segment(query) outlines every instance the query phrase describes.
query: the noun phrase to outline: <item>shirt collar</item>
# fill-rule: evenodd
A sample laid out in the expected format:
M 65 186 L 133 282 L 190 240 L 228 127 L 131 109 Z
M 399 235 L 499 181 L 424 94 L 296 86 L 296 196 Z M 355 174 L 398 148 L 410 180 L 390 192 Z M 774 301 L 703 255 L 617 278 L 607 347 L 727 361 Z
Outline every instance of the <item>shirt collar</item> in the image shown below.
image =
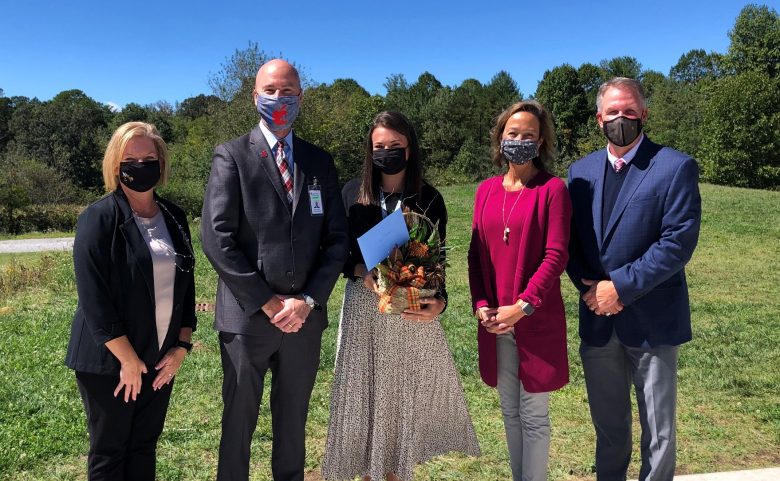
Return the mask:
M 626 153 L 624 154 L 622 158 L 627 165 L 632 161 L 645 137 L 642 132 L 640 140 L 637 144 Z M 615 163 L 619 157 L 615 156 L 610 150 L 608 146 L 607 148 L 608 160 L 614 168 Z
M 276 150 L 276 146 L 279 138 L 272 132 L 268 128 L 262 120 L 259 124 L 261 130 L 271 150 L 274 151 Z M 291 153 L 293 146 L 293 131 L 291 130 L 283 139 L 286 145 Z

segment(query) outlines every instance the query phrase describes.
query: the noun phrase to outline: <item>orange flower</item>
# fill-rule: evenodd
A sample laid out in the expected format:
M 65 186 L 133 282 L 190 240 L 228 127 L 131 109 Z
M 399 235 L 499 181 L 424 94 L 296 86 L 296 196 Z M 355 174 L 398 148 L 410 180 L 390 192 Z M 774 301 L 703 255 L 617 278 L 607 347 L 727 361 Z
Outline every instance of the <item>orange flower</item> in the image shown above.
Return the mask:
M 411 241 L 409 244 L 408 252 L 410 256 L 415 257 L 424 257 L 428 254 L 429 250 L 429 245 L 425 244 L 418 241 Z

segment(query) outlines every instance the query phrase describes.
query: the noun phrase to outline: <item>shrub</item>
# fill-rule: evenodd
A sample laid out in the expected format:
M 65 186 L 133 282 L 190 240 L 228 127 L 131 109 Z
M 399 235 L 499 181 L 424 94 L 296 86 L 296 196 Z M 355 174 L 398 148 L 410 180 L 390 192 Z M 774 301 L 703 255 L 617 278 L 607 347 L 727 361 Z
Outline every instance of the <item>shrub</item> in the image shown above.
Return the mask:
M 0 208 L 0 232 L 4 233 L 17 234 L 27 232 L 70 231 L 75 230 L 77 218 L 85 206 L 73 204 L 45 204 L 43 205 L 29 205 L 22 208 L 10 210 L 5 207 Z
M 53 255 L 43 254 L 39 260 L 31 265 L 27 265 L 16 262 L 12 262 L 0 268 L 0 298 L 6 297 L 22 289 L 29 287 L 43 287 L 52 279 L 55 265 L 55 259 Z

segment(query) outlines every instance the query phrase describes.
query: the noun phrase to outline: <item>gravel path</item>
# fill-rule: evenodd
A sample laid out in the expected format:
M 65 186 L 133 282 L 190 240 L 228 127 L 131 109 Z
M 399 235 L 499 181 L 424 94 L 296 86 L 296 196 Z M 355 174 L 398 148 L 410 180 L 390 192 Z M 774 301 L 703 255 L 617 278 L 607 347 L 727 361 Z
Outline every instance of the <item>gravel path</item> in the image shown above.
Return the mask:
M 30 239 L 10 240 L 0 241 L 0 253 L 17 253 L 34 252 L 71 250 L 73 245 L 74 237 L 64 237 L 62 238 Z

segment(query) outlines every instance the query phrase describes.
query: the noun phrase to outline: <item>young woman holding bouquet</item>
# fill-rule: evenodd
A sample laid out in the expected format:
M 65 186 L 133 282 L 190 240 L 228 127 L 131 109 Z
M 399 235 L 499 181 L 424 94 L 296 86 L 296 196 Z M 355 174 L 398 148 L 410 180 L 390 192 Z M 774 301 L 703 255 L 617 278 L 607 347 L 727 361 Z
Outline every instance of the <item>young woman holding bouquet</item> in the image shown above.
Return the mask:
M 549 392 L 560 388 L 568 382 L 565 315 L 560 288 L 560 277 L 567 263 L 571 212 L 570 199 L 563 181 L 549 173 L 548 166 L 555 156 L 555 135 L 550 114 L 537 101 L 523 101 L 512 105 L 500 115 L 492 132 L 493 159 L 497 166 L 504 166 L 507 173 L 486 180 L 478 186 L 475 198 L 471 243 L 468 256 L 470 288 L 474 312 L 479 320 L 478 339 L 480 375 L 485 383 L 498 389 L 505 427 L 514 481 L 546 481 L 550 435 L 548 410 Z
M 479 455 L 479 449 L 459 378 L 438 317 L 447 306 L 443 267 L 439 272 L 438 293 L 433 296 L 420 298 L 420 310 L 406 309 L 400 314 L 381 314 L 378 307 L 380 293 L 376 270 L 367 268 L 357 242 L 358 238 L 396 209 L 423 214 L 438 228 L 439 239 L 445 239 L 447 218 L 446 207 L 439 192 L 423 180 L 417 138 L 412 126 L 405 116 L 396 112 L 382 112 L 375 117 L 366 139 L 366 153 L 362 176 L 347 183 L 342 192 L 349 221 L 350 255 L 345 268 L 347 280 L 339 330 L 339 340 L 331 398 L 329 427 L 322 473 L 328 480 L 345 480 L 360 476 L 366 479 L 411 480 L 414 466 L 438 455 L 457 450 L 471 455 Z

